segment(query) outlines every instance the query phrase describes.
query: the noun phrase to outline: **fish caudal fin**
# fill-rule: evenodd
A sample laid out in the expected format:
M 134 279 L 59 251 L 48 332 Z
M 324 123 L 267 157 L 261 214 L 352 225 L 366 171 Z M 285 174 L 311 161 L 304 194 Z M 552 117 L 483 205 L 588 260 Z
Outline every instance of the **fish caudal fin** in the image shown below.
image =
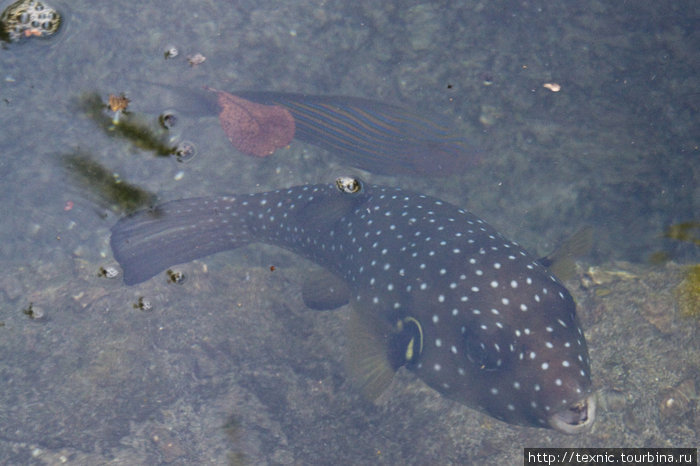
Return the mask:
M 163 204 L 154 209 L 137 212 L 122 219 L 113 227 L 110 243 L 115 258 L 123 269 L 125 283 L 129 285 L 143 282 L 171 266 L 207 256 L 214 253 L 248 244 L 251 240 L 244 218 L 229 210 L 236 200 L 232 197 L 219 197 L 217 198 L 197 198 L 174 201 Z

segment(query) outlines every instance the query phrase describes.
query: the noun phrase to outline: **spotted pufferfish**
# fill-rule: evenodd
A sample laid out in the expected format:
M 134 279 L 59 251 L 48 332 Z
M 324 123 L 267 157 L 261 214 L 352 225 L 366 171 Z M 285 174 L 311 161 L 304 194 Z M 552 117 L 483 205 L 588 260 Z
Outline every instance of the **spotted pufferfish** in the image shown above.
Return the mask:
M 311 307 L 324 310 L 349 302 L 354 311 L 349 326 L 349 352 L 346 363 L 350 377 L 368 397 L 374 398 L 384 391 L 398 368 L 404 366 L 441 394 L 510 424 L 553 428 L 566 433 L 577 433 L 589 427 L 595 419 L 596 398 L 591 385 L 589 357 L 585 338 L 577 317 L 575 301 L 561 282 L 539 260 L 468 211 L 433 197 L 392 187 L 366 185 L 354 177 L 340 177 L 332 184 L 300 186 L 268 192 L 176 200 L 122 218 L 112 229 L 111 244 L 114 256 L 122 267 L 126 284 L 140 283 L 171 266 L 256 242 L 278 245 L 314 261 L 327 270 L 327 276 L 305 292 Z

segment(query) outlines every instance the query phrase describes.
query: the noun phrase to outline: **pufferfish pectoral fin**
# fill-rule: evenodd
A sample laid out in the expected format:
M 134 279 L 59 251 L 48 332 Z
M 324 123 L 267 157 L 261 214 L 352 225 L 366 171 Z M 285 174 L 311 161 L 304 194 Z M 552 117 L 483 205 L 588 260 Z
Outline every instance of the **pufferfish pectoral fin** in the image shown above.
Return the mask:
M 336 309 L 348 303 L 351 295 L 351 291 L 346 282 L 335 275 L 323 269 L 318 269 L 308 273 L 302 286 L 302 297 L 304 302 L 310 309 L 323 311 Z
M 368 400 L 374 401 L 385 391 L 392 381 L 395 371 L 392 365 L 387 352 L 387 344 L 391 329 L 389 324 L 383 319 L 354 310 L 351 314 L 348 326 L 348 349 L 345 361 L 346 370 L 352 383 L 357 386 Z
M 390 384 L 394 374 L 400 366 L 416 364 L 423 350 L 423 333 L 420 321 L 410 316 L 397 320 L 393 326 L 383 319 L 379 318 L 372 314 L 355 311 L 351 316 L 349 327 L 349 352 L 346 361 L 346 367 L 352 379 L 368 399 L 375 400 Z

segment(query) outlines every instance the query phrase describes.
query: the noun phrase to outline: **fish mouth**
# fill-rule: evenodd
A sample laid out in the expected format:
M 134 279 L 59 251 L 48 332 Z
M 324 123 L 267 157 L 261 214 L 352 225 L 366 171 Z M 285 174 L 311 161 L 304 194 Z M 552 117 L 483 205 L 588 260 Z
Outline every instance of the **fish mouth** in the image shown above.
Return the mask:
M 596 403 L 596 397 L 594 393 L 570 406 L 551 415 L 548 420 L 551 428 L 567 434 L 577 434 L 590 428 L 595 419 Z

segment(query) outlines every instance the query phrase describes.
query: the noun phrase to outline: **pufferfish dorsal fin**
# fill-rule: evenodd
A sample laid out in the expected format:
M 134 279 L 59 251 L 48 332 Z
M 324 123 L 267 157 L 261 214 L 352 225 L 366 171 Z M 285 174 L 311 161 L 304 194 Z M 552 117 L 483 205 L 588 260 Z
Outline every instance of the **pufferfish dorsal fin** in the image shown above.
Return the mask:
M 302 286 L 302 298 L 307 307 L 314 310 L 334 310 L 348 303 L 351 295 L 351 292 L 346 282 L 335 275 L 323 269 L 318 269 L 308 273 Z
M 320 196 L 309 195 L 309 201 L 304 205 L 299 207 L 296 220 L 298 225 L 303 225 L 307 232 L 314 229 L 319 231 L 332 230 L 341 219 L 361 207 L 369 198 L 364 187 L 364 183 L 358 178 L 349 176 L 341 176 L 335 180 L 335 190 Z
M 400 318 L 393 327 L 386 321 L 375 316 L 355 311 L 351 315 L 348 327 L 348 355 L 346 359 L 346 368 L 353 382 L 369 400 L 374 401 L 384 392 L 391 382 L 396 371 L 401 366 L 415 363 L 420 357 L 423 347 L 423 332 L 419 321 L 412 317 Z
M 593 227 L 589 226 L 584 226 L 563 242 L 550 254 L 539 259 L 538 262 L 549 269 L 556 277 L 563 281 L 571 279 L 575 274 L 575 263 L 576 259 L 588 253 L 592 247 L 593 243 Z

